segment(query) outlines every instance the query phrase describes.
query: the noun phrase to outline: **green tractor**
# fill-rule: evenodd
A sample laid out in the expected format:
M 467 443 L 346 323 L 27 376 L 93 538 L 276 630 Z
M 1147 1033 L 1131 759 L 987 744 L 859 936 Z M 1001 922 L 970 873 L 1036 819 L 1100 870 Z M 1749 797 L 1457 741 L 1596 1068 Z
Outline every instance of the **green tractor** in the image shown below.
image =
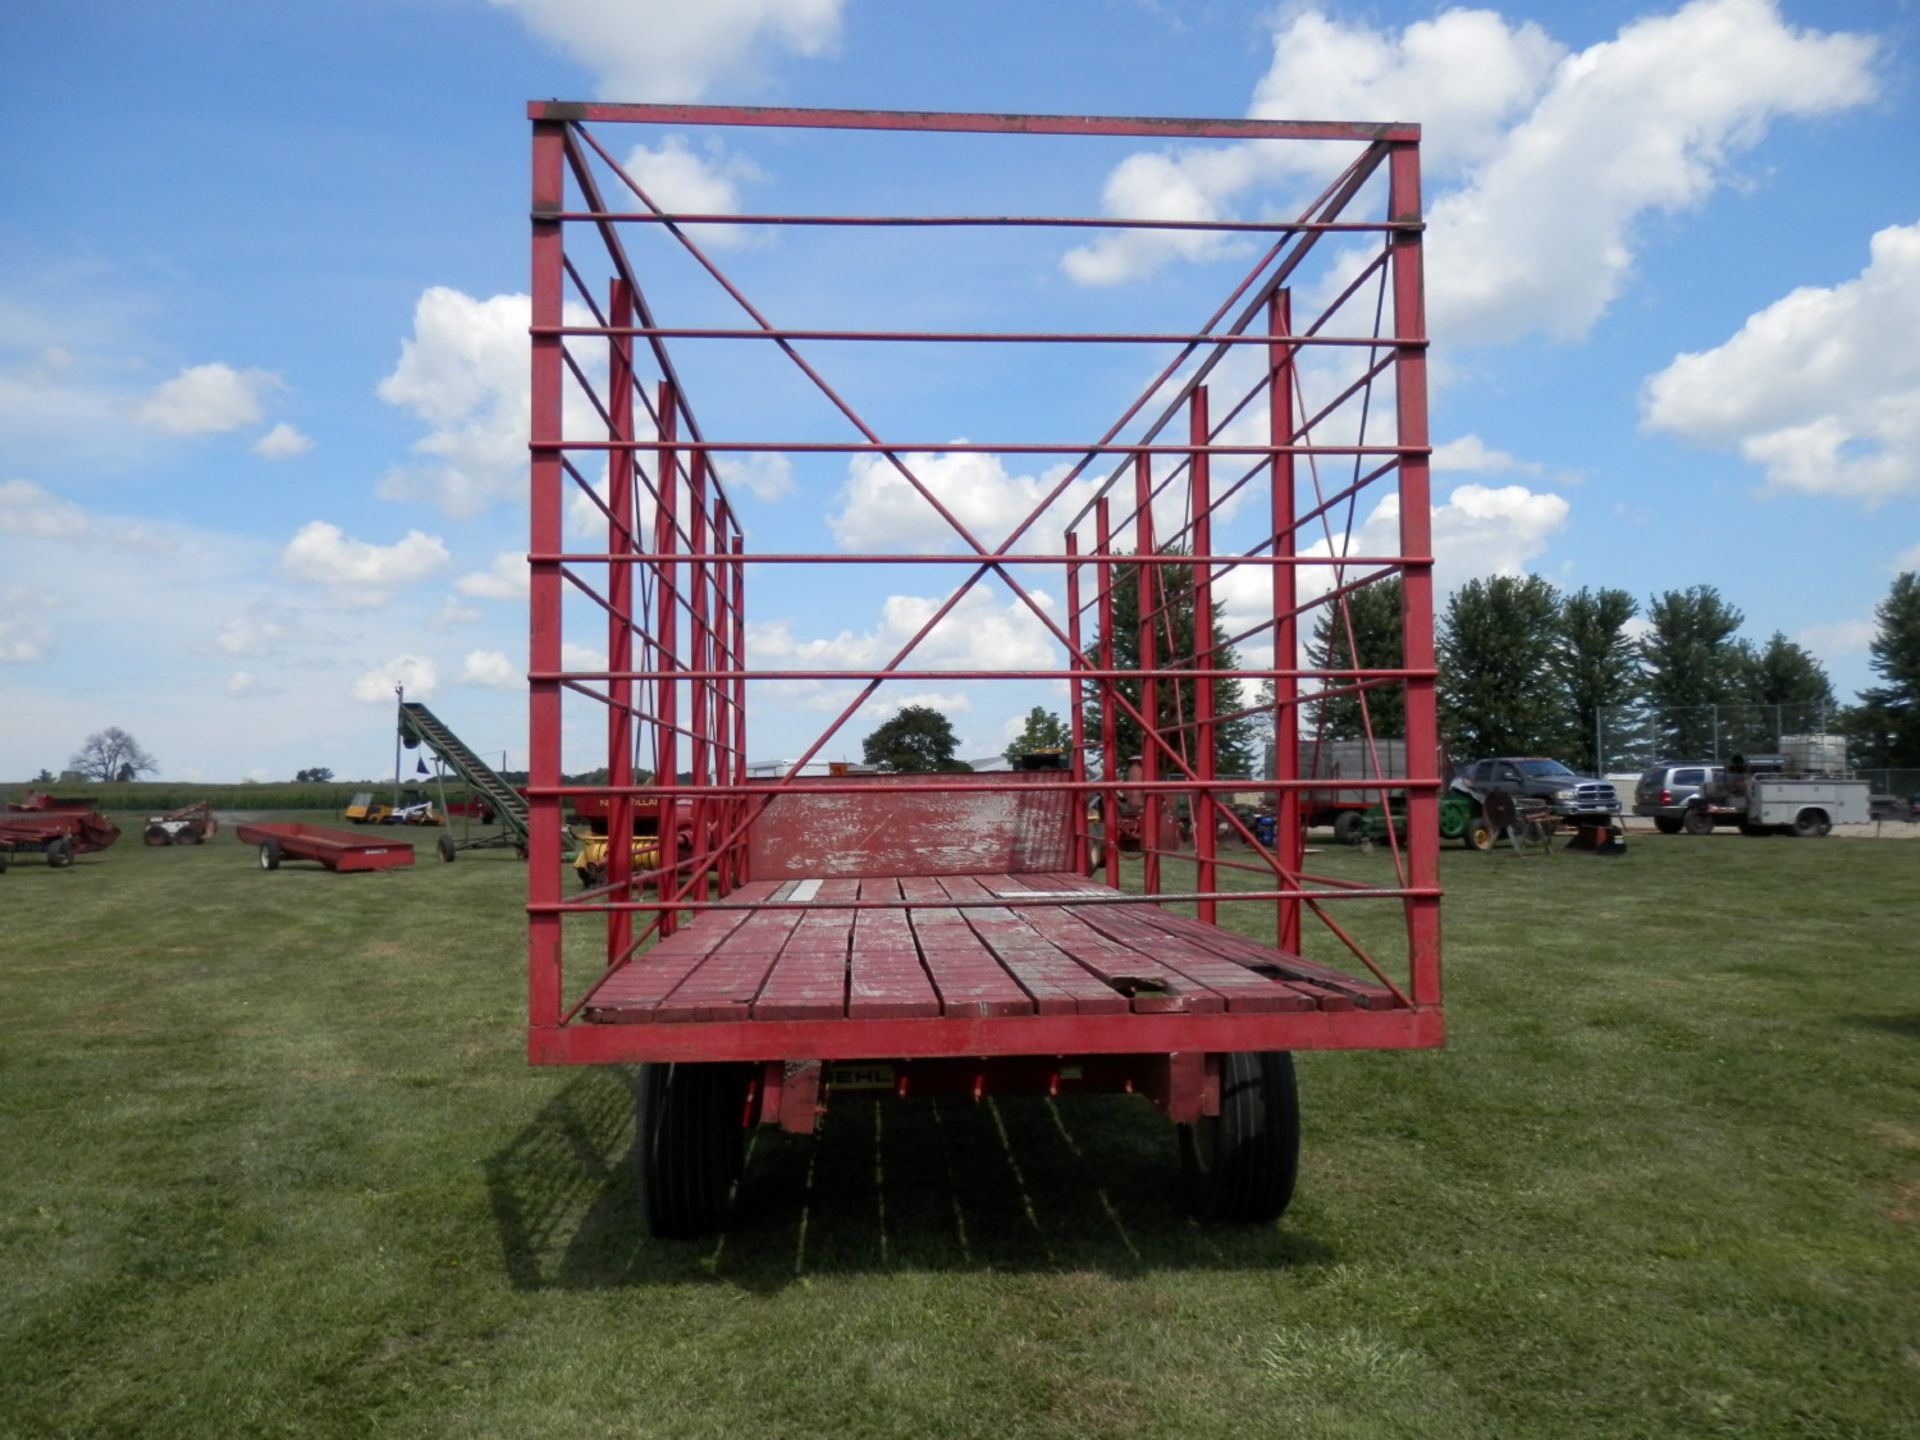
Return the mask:
M 1451 790 L 1441 794 L 1438 810 L 1438 829 L 1442 840 L 1461 840 L 1468 848 L 1484 851 L 1492 848 L 1495 836 L 1493 828 L 1472 798 L 1460 792 Z M 1377 803 L 1365 812 L 1363 834 L 1373 843 L 1384 843 L 1387 838 L 1390 817 L 1394 837 L 1404 843 L 1406 836 L 1406 821 L 1404 796 L 1390 796 L 1385 807 Z

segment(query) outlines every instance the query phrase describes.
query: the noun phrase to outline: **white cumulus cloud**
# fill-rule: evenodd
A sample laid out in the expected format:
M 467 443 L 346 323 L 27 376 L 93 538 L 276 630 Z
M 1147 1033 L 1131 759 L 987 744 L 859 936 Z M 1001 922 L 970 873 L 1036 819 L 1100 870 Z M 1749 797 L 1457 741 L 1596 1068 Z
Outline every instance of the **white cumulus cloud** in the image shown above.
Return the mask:
M 601 97 L 623 101 L 673 102 L 699 100 L 718 80 L 744 84 L 755 81 L 767 57 L 783 51 L 810 58 L 828 53 L 837 41 L 843 0 L 702 0 L 698 5 L 669 0 L 492 0 L 497 5 L 515 12 L 529 29 L 596 74 Z
M 290 577 L 327 589 L 337 602 L 352 605 L 376 605 L 384 602 L 393 589 L 416 583 L 446 568 L 452 559 L 440 538 L 410 529 L 398 542 L 383 546 L 349 537 L 334 524 L 316 520 L 302 526 L 282 552 L 281 567 Z
M 521 499 L 525 494 L 530 417 L 530 386 L 528 356 L 529 296 L 505 293 L 480 300 L 454 289 L 435 286 L 424 291 L 416 303 L 412 335 L 402 340 L 400 359 L 376 389 L 381 400 L 412 412 L 429 430 L 412 448 L 419 461 L 390 468 L 375 488 L 383 498 L 434 503 L 453 519 L 471 518 L 499 501 Z M 569 376 L 562 401 L 567 436 L 604 438 L 604 426 Z M 598 391 L 605 392 L 605 343 L 573 340 L 569 347 Z M 568 305 L 563 316 L 568 325 L 591 324 L 592 316 L 579 305 Z
M 1780 119 L 1818 116 L 1864 104 L 1876 95 L 1872 38 L 1790 26 L 1773 0 L 1691 0 L 1670 13 L 1631 20 L 1611 39 L 1572 53 L 1531 22 L 1515 25 L 1489 10 L 1455 9 L 1396 31 L 1335 19 L 1318 9 L 1281 11 L 1274 34 L 1275 63 L 1256 88 L 1251 113 L 1265 117 L 1421 121 L 1425 170 L 1436 193 L 1428 208 L 1427 293 L 1431 332 L 1454 342 L 1500 342 L 1532 333 L 1570 339 L 1584 335 L 1629 281 L 1643 217 L 1692 209 L 1729 178 L 1734 157 L 1754 147 Z M 1293 169 L 1285 147 L 1255 144 L 1136 154 L 1113 171 L 1104 198 L 1109 213 L 1198 218 L 1258 211 Z M 1069 250 L 1062 265 L 1080 283 L 1115 283 L 1151 273 L 1173 258 L 1205 258 L 1220 251 L 1208 236 L 1135 234 Z
M 1757 144 L 1776 120 L 1817 116 L 1867 103 L 1875 95 L 1874 42 L 1867 37 L 1797 28 L 1785 22 L 1773 0 L 1694 0 L 1670 14 L 1631 21 L 1616 37 L 1563 60 L 1540 101 L 1464 188 L 1438 198 L 1429 215 L 1429 314 L 1432 333 L 1464 340 L 1500 341 L 1535 332 L 1570 339 L 1584 335 L 1625 285 L 1634 264 L 1637 222 L 1644 216 L 1693 209 L 1729 177 L 1732 158 Z
M 766 178 L 752 161 L 729 150 L 718 141 L 710 141 L 698 151 L 681 135 L 669 134 L 656 146 L 636 145 L 630 152 L 623 167 L 650 200 L 663 211 L 693 214 L 738 213 L 741 209 L 739 186 Z M 747 243 L 751 233 L 735 225 L 705 224 L 687 228 L 689 236 L 703 248 L 732 246 Z M 608 185 L 604 200 L 614 210 L 640 209 L 642 204 L 626 185 L 616 179 Z
M 748 452 L 739 455 L 715 458 L 714 464 L 723 486 L 731 495 L 743 491 L 764 502 L 775 502 L 791 493 L 794 487 L 791 461 L 784 455 L 771 452 Z
M 1469 433 L 1454 440 L 1434 446 L 1431 458 L 1431 468 L 1437 472 L 1501 473 L 1541 474 L 1543 467 L 1536 462 L 1522 460 L 1508 453 L 1488 446 L 1476 435 Z
M 38 540 L 83 545 L 111 543 L 123 549 L 164 554 L 178 548 L 173 535 L 167 528 L 142 522 L 104 519 L 25 480 L 0 482 L 0 534 L 16 534 Z
M 242 670 L 233 672 L 227 679 L 225 687 L 227 693 L 236 695 L 248 692 L 254 687 L 255 678 L 250 672 Z
M 1498 574 L 1511 575 L 1523 573 L 1564 527 L 1571 507 L 1564 497 L 1516 484 L 1497 487 L 1467 483 L 1456 486 L 1430 513 L 1436 596 L 1443 598 L 1468 580 Z M 1264 567 L 1242 567 L 1220 573 L 1214 585 L 1228 633 L 1238 634 L 1271 616 L 1271 581 Z M 1335 549 L 1323 539 L 1301 550 L 1304 555 L 1384 556 L 1399 553 L 1400 496 L 1391 493 L 1380 500 L 1353 533 L 1350 543 Z M 1335 585 L 1336 566 L 1300 566 L 1297 588 L 1302 601 L 1323 594 Z M 1262 655 L 1272 641 L 1266 636 L 1246 648 L 1249 658 Z M 1348 568 L 1338 576 L 1346 584 L 1374 567 Z
M 1871 618 L 1854 618 L 1805 626 L 1795 636 L 1795 641 L 1828 662 L 1838 657 L 1865 652 L 1877 633 L 1877 623 Z
M 1803 286 L 1755 313 L 1729 340 L 1709 351 L 1682 354 L 1647 382 L 1643 400 L 1644 424 L 1705 445 L 1735 449 L 1779 489 L 1857 499 L 1871 505 L 1920 487 L 1920 273 L 1920 224 L 1884 228 L 1871 238 L 1869 263 L 1857 277 L 1830 287 Z
M 525 552 L 500 552 L 487 569 L 463 575 L 453 583 L 460 594 L 473 598 L 508 601 L 525 601 L 530 594 L 530 573 Z
M 287 627 L 278 620 L 251 611 L 234 617 L 223 626 L 215 641 L 218 648 L 228 654 L 245 656 L 261 654 L 275 647 L 288 636 Z
M 83 541 L 95 537 L 94 521 L 80 506 L 60 499 L 39 486 L 23 480 L 0 483 L 0 533 L 21 535 L 40 540 Z
M 954 529 L 883 455 L 865 454 L 852 456 L 839 510 L 828 521 L 838 543 L 847 551 L 951 551 L 965 548 Z M 1066 469 L 1060 465 L 1037 476 L 1010 474 L 996 456 L 966 452 L 902 455 L 902 464 L 990 551 L 1046 497 Z M 1083 475 L 1022 538 L 1019 549 L 1058 548 L 1060 529 L 1097 486 L 1097 480 Z
M 395 686 L 404 686 L 407 694 L 418 701 L 431 698 L 437 687 L 438 679 L 437 669 L 431 659 L 413 654 L 404 654 L 364 672 L 353 681 L 349 693 L 353 699 L 366 703 L 393 703 Z
M 1042 668 L 1051 663 L 1060 647 L 1046 629 L 1018 599 L 1003 600 L 978 585 L 949 612 L 903 664 L 908 669 Z M 747 624 L 749 663 L 762 668 L 872 668 L 885 662 L 936 612 L 945 597 L 893 595 L 884 600 L 877 624 L 863 631 L 844 629 L 833 635 L 807 638 L 796 635 L 791 619 Z
M 481 687 L 507 690 L 520 688 L 524 683 L 524 677 L 503 652 L 496 650 L 473 650 L 464 657 L 460 678 L 461 683 Z
M 176 434 L 191 435 L 232 431 L 261 419 L 261 394 L 281 384 L 277 375 L 256 369 L 238 370 L 220 361 L 188 367 L 156 388 L 137 413 L 142 423 Z
M 279 422 L 257 440 L 251 448 L 253 453 L 267 459 L 278 460 L 296 458 L 311 450 L 313 441 L 309 437 L 287 422 Z
M 32 615 L 0 613 L 0 664 L 29 664 L 45 659 L 52 646 L 52 632 L 45 622 Z M 28 597 L 15 595 L 7 597 L 7 610 L 16 610 L 25 603 Z

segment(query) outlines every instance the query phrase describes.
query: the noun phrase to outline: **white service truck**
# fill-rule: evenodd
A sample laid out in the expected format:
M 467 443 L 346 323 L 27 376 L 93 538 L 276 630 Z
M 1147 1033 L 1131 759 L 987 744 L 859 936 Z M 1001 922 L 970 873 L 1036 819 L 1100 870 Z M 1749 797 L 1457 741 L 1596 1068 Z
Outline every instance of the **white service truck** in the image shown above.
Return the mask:
M 1870 820 L 1869 783 L 1839 774 L 1799 774 L 1790 755 L 1735 755 L 1729 759 L 1723 777 L 1710 782 L 1689 803 L 1689 809 L 1699 808 L 1703 815 L 1724 817 L 1730 812 L 1737 815 L 1742 833 L 1752 836 L 1789 832 L 1801 838 L 1824 838 L 1836 824 L 1866 823 Z

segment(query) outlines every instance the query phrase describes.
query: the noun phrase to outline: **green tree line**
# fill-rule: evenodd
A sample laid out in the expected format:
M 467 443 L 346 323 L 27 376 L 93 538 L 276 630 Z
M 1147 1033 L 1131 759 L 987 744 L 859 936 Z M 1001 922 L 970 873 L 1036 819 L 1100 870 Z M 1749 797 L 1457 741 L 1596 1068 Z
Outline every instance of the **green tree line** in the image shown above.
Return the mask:
M 1456 758 L 1503 753 L 1551 754 L 1588 770 L 1605 768 L 1608 733 L 1627 728 L 1652 751 L 1679 759 L 1771 748 L 1778 739 L 1777 721 L 1844 732 L 1856 767 L 1920 765 L 1920 575 L 1899 575 L 1877 610 L 1871 665 L 1883 682 L 1842 705 L 1820 660 L 1778 630 L 1759 641 L 1741 635 L 1746 617 L 1710 584 L 1673 589 L 1650 596 L 1645 607 L 1625 589 L 1588 586 L 1567 593 L 1537 575 L 1501 575 L 1469 581 L 1452 594 L 1435 619 L 1440 735 Z M 1305 649 L 1308 667 L 1331 670 L 1399 668 L 1404 599 L 1398 578 L 1371 583 L 1319 611 Z M 1330 695 L 1304 708 L 1301 732 L 1346 740 L 1363 734 L 1362 705 L 1376 737 L 1404 734 L 1403 689 L 1391 686 Z M 1195 626 L 1190 574 L 1177 566 L 1166 568 L 1164 615 L 1155 623 L 1159 663 L 1190 657 Z M 1114 664 L 1123 670 L 1138 664 L 1137 567 L 1121 567 L 1114 586 Z M 1243 773 L 1261 739 L 1271 734 L 1269 716 L 1226 721 L 1216 742 L 1216 769 L 1221 774 Z M 1192 720 L 1192 682 L 1158 685 L 1159 723 L 1171 730 Z M 1243 704 L 1238 680 L 1216 680 L 1216 713 L 1232 713 Z M 1215 616 L 1215 667 L 1231 671 L 1240 663 Z M 1123 755 L 1139 753 L 1139 727 L 1120 713 L 1116 739 Z M 1083 718 L 1089 744 L 1097 748 L 1100 718 L 1097 690 Z M 1253 704 L 1272 704 L 1272 684 L 1262 681 Z M 1121 682 L 1121 692 L 1138 705 L 1138 682 Z M 1338 678 L 1302 689 L 1342 690 Z M 1086 651 L 1087 663 L 1098 663 L 1098 642 Z

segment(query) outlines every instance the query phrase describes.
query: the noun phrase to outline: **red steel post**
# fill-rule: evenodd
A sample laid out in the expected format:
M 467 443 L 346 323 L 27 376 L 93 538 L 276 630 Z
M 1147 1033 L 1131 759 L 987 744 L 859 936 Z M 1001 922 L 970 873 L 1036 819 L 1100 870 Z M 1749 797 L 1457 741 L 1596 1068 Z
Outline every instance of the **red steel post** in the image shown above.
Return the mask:
M 731 648 L 736 669 L 742 671 L 731 680 L 733 733 L 733 784 L 744 787 L 747 781 L 747 758 L 744 603 L 744 538 L 735 522 L 729 549 L 734 558 L 730 567 L 731 609 Z M 735 854 L 734 877 L 736 885 L 750 881 L 747 839 L 743 832 L 750 802 L 743 797 L 728 811 L 728 833 L 738 835 L 732 844 Z
M 1411 670 L 1431 670 L 1435 664 L 1432 634 L 1433 599 L 1427 411 L 1426 341 L 1421 234 L 1416 227 L 1395 232 L 1391 241 L 1397 443 L 1406 450 L 1400 461 L 1400 544 L 1403 555 L 1403 665 Z M 1438 896 L 1412 897 L 1406 902 L 1411 990 L 1415 1005 L 1438 1004 L 1440 917 Z M 1438 781 L 1438 749 L 1435 683 L 1429 675 L 1405 680 L 1406 764 L 1409 780 Z M 1438 889 L 1438 790 L 1417 786 L 1406 793 L 1408 884 L 1415 889 Z M 1418 142 L 1394 143 L 1389 159 L 1389 218 L 1417 226 L 1422 211 Z
M 533 679 L 529 684 L 529 779 L 536 792 L 529 798 L 529 1046 L 538 1053 L 538 1032 L 559 1027 L 562 1009 L 562 936 L 560 916 L 547 908 L 560 901 L 561 798 L 537 790 L 560 784 L 561 687 L 557 681 Z M 560 547 L 563 485 L 562 340 L 535 336 L 531 342 L 529 540 L 533 553 L 552 553 Z M 563 313 L 564 241 L 562 224 L 548 217 L 564 208 L 565 124 L 541 121 L 533 125 L 531 195 L 531 320 L 534 325 L 559 325 Z M 559 670 L 562 629 L 562 581 L 558 562 L 530 561 L 528 666 L 536 675 Z
M 1070 771 L 1073 781 L 1086 780 L 1082 682 L 1078 673 L 1085 668 L 1081 626 L 1080 579 L 1077 536 L 1069 530 L 1063 539 L 1068 560 L 1065 569 L 1065 585 L 1069 637 Z M 1087 873 L 1088 843 L 1085 799 L 1077 792 L 1074 797 L 1073 844 L 1073 863 L 1076 873 Z
M 677 775 L 676 682 L 673 676 L 680 653 L 676 643 L 678 606 L 673 556 L 677 518 L 676 500 L 680 485 L 679 459 L 674 443 L 677 437 L 678 393 L 672 382 L 662 379 L 658 388 L 658 440 L 656 475 L 656 515 L 653 570 L 655 585 L 656 662 L 660 673 L 654 682 L 655 787 L 673 787 Z M 670 791 L 662 789 L 657 804 L 658 865 L 663 873 L 655 891 L 663 898 L 676 880 L 678 800 Z M 675 914 L 669 909 L 661 914 L 659 929 L 663 939 L 675 932 Z
M 1141 741 L 1142 779 L 1150 784 L 1158 779 L 1159 747 L 1155 742 L 1160 722 L 1155 672 L 1154 599 L 1156 588 L 1152 583 L 1153 567 L 1134 566 L 1138 618 L 1137 635 L 1137 666 L 1141 673 L 1139 714 L 1143 730 Z M 1160 833 L 1161 799 L 1151 787 L 1144 792 L 1142 814 L 1143 884 L 1149 895 L 1160 890 Z M 1135 456 L 1136 554 L 1147 555 L 1156 552 L 1152 511 L 1152 477 L 1150 456 L 1143 453 Z
M 1295 465 L 1293 454 L 1277 448 L 1291 443 L 1294 433 L 1292 349 L 1276 342 L 1268 349 L 1269 435 L 1276 448 L 1270 460 L 1270 506 L 1273 556 L 1288 559 L 1296 554 Z M 1273 666 L 1276 671 L 1292 671 L 1298 664 L 1297 570 L 1288 563 L 1270 567 L 1275 622 Z M 1274 678 L 1274 777 L 1297 778 L 1300 752 L 1297 676 L 1282 674 Z M 1304 862 L 1304 830 L 1298 790 L 1282 790 L 1277 799 L 1274 851 L 1281 874 L 1298 874 Z M 1301 908 L 1298 899 L 1277 901 L 1276 948 L 1297 955 L 1301 942 Z M 1277 341 L 1291 332 L 1290 291 L 1282 287 L 1273 295 L 1268 312 L 1268 335 Z
M 1104 869 L 1108 886 L 1119 887 L 1118 815 L 1118 793 L 1113 787 L 1119 776 L 1121 759 L 1116 753 L 1117 708 L 1113 702 L 1115 682 L 1110 679 L 1101 681 L 1100 723 L 1101 727 L 1102 779 L 1106 787 L 1101 793 Z M 1095 503 L 1096 549 L 1100 559 L 1096 572 L 1098 603 L 1099 644 L 1098 663 L 1103 670 L 1110 671 L 1114 668 L 1113 640 L 1112 549 L 1109 500 L 1103 496 Z
M 608 566 L 607 622 L 609 669 L 607 717 L 608 781 L 611 788 L 631 786 L 633 769 L 633 681 L 620 673 L 633 667 L 633 564 L 612 562 Z M 608 456 L 609 554 L 629 555 L 639 548 L 635 543 L 635 451 L 617 448 Z M 609 339 L 608 405 L 610 438 L 621 442 L 634 439 L 634 381 L 630 340 L 617 335 Z M 627 898 L 632 871 L 633 797 L 617 788 L 609 797 L 606 881 L 616 897 Z M 606 962 L 611 966 L 623 958 L 631 942 L 632 914 L 621 912 L 609 918 L 606 939 Z M 632 324 L 633 292 L 625 279 L 612 279 L 608 316 L 612 327 Z
M 1195 769 L 1200 782 L 1190 806 L 1196 861 L 1196 888 L 1207 893 L 1216 890 L 1216 818 L 1214 782 L 1216 778 L 1212 563 L 1204 558 L 1193 564 L 1191 642 L 1194 670 Z M 1188 479 L 1192 520 L 1191 548 L 1199 556 L 1212 555 L 1212 507 L 1209 457 L 1204 449 L 1197 449 L 1191 459 Z M 1208 386 L 1196 386 L 1189 401 L 1190 443 L 1205 447 L 1210 437 Z M 1217 905 L 1212 899 L 1197 902 L 1197 918 L 1209 924 L 1217 920 Z
M 709 697 L 715 686 L 712 680 L 702 679 L 690 685 L 691 766 L 694 785 L 707 785 L 712 747 Z M 693 669 L 702 670 L 709 668 L 711 652 L 708 615 L 709 567 L 704 559 L 689 561 L 692 610 L 689 626 L 689 642 Z M 694 554 L 704 556 L 708 545 L 707 483 L 708 457 L 704 452 L 693 453 L 688 473 L 690 546 Z M 709 802 L 703 795 L 691 803 L 693 830 L 692 859 L 695 869 L 694 900 L 707 899 L 710 863 L 705 844 Z M 675 816 L 673 853 L 677 853 L 678 820 Z

